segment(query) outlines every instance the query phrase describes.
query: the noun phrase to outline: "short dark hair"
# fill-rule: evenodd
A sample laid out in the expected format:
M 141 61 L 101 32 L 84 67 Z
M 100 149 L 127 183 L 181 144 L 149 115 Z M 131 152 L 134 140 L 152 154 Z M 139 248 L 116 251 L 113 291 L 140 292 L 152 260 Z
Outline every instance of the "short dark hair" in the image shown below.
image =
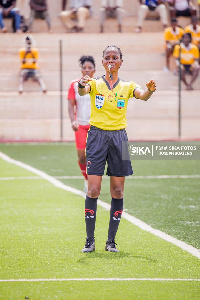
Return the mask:
M 29 39 L 31 38 L 27 36 L 26 38 L 26 42 L 32 43 L 31 39 Z
M 26 36 L 25 41 L 26 44 L 32 44 L 32 40 L 31 36 Z
M 122 59 L 123 56 L 120 48 L 115 45 L 110 45 L 112 46 L 107 46 L 103 52 L 103 58 L 104 56 L 104 55 L 107 49 L 110 48 L 116 48 L 120 55 L 120 59 Z
M 192 37 L 191 33 L 187 32 L 189 33 L 184 33 L 182 37 L 182 39 L 186 36 L 188 36 L 190 39 L 190 43 L 192 41 Z
M 83 64 L 87 61 L 91 62 L 95 68 L 95 61 L 93 57 L 92 56 L 88 56 L 84 55 L 80 57 L 79 61 L 81 66 L 83 66 Z
M 171 23 L 177 23 L 177 19 L 176 18 L 172 18 L 171 21 Z

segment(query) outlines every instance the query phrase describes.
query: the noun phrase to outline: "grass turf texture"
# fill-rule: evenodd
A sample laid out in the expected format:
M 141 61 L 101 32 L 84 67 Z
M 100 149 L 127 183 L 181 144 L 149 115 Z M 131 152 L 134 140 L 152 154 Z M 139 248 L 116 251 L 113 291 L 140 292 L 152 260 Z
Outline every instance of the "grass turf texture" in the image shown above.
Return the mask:
M 99 300 L 108 300 L 112 298 L 119 300 L 124 299 L 131 299 L 138 300 L 136 299 L 147 300 L 167 300 L 171 299 L 182 300 L 193 300 L 199 299 L 199 282 L 44 282 L 39 282 L 30 283 L 24 282 L 18 283 L 15 282 L 11 283 L 4 283 L 2 291 L 4 295 L 6 293 L 7 297 L 2 299 L 25 299 L 25 296 L 31 300 L 36 300 L 57 299 L 61 300 L 72 299 L 86 299 L 90 300 L 94 299 Z
M 125 184 L 124 203 L 125 209 L 130 213 L 155 228 L 163 231 L 200 249 L 199 231 L 200 233 L 200 222 L 199 218 L 200 212 L 200 178 L 189 178 L 181 179 L 177 178 L 161 179 L 151 179 L 144 178 L 140 179 L 127 179 Z M 30 145 L 16 144 L 17 145 L 1 144 L 0 150 L 5 153 L 16 159 L 24 162 L 44 171 L 52 176 L 67 176 L 81 175 L 78 167 L 76 150 L 74 144 L 40 144 Z M 187 175 L 200 174 L 200 161 L 186 160 L 165 160 L 161 161 L 136 161 L 132 162 L 134 172 L 136 176 L 158 175 Z M 110 203 L 109 182 L 109 178 L 105 177 L 102 183 L 102 189 L 100 197 L 103 201 Z M 81 190 L 83 189 L 83 179 L 59 179 L 64 183 Z
M 37 180 L 14 180 L 0 181 L 1 188 L 0 207 L 0 224 L 1 228 L 0 237 L 1 262 L 0 279 L 10 279 L 63 278 L 162 278 L 199 278 L 200 261 L 191 255 L 177 247 L 142 230 L 122 219 L 117 237 L 120 253 L 109 253 L 104 251 L 107 234 L 107 226 L 109 219 L 109 212 L 98 206 L 96 233 L 96 249 L 95 253 L 85 254 L 80 252 L 85 240 L 84 211 L 84 200 L 80 197 L 57 188 L 45 180 L 39 179 Z M 93 281 L 95 282 L 0 282 L 1 299 L 40 299 L 101 299 L 110 299 L 110 295 L 115 295 L 115 299 L 199 299 L 199 282 L 130 282 Z M 1 176 L 10 177 L 33 176 L 33 174 L 19 167 L 0 160 Z

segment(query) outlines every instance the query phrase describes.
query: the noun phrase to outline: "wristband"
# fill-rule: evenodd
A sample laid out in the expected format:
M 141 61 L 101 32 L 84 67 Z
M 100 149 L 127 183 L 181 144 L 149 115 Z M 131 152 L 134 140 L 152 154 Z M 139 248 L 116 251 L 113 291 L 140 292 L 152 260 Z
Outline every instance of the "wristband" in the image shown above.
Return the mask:
M 79 83 L 78 81 L 78 87 L 82 89 L 86 87 L 82 85 L 81 85 L 80 81 Z
M 148 91 L 152 93 L 156 91 L 152 91 L 148 89 Z

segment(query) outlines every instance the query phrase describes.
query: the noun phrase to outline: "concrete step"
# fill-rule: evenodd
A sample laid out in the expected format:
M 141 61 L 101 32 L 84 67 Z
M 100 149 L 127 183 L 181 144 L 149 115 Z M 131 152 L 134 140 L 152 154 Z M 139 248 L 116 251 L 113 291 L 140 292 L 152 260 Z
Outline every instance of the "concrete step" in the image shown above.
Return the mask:
M 136 24 L 137 19 L 137 15 L 139 7 L 139 0 L 123 0 L 123 11 L 124 9 L 123 18 L 123 32 L 132 32 Z M 62 33 L 66 31 L 66 30 L 61 21 L 59 17 L 61 10 L 62 4 L 61 6 L 62 0 L 55 1 L 48 1 L 48 8 L 52 26 L 52 29 L 57 33 Z M 85 31 L 87 33 L 99 33 L 99 17 L 100 13 L 101 1 L 97 0 L 93 0 L 92 5 L 92 11 L 93 9 L 92 17 L 87 20 Z M 47 26 L 45 20 L 36 19 L 33 24 L 32 32 L 36 33 L 43 32 L 47 32 Z M 27 24 L 30 13 L 30 8 L 28 2 L 22 1 L 18 1 L 18 5 L 20 12 L 25 17 Z M 105 28 L 106 32 L 116 32 L 116 19 L 107 19 L 105 24 Z M 144 26 L 145 30 L 154 31 L 158 31 L 162 28 L 158 25 L 159 21 L 154 24 L 154 20 L 147 25 L 147 27 L 145 23 Z M 11 25 L 11 21 L 5 18 L 5 22 L 10 32 L 12 32 Z M 154 18 L 155 12 L 148 14 Z M 66 9 L 69 9 L 69 0 Z
M 61 98 L 57 91 L 51 91 L 44 95 L 38 92 L 26 92 L 19 96 L 17 92 L 0 92 L 0 111 L 2 112 L 0 120 L 0 141 L 56 141 L 60 140 L 61 134 L 61 115 L 60 111 L 61 105 Z M 157 139 L 174 139 L 178 138 L 178 107 L 179 99 L 177 91 L 164 90 L 160 91 L 158 90 L 148 102 L 135 99 L 129 99 L 127 115 L 128 124 L 127 131 L 130 140 Z M 199 137 L 200 115 L 200 108 L 198 104 L 199 100 L 199 91 L 182 91 L 181 96 L 182 134 L 182 138 L 187 139 L 194 139 Z M 74 132 L 72 131 L 67 109 L 66 93 L 64 92 L 62 102 L 63 111 L 62 116 L 63 122 L 62 126 L 63 134 L 63 140 L 70 141 L 74 141 Z
M 143 32 L 162 32 L 163 28 L 160 20 L 156 18 L 149 18 L 144 21 L 143 26 Z M 123 19 L 122 26 L 122 33 L 134 32 L 134 30 L 137 26 L 137 16 L 129 15 L 125 15 Z M 99 19 L 98 15 L 92 17 L 87 20 L 85 29 L 85 33 L 99 33 L 100 30 Z M 45 20 L 35 19 L 35 20 L 31 29 L 32 33 L 48 33 L 48 28 Z M 66 33 L 70 34 L 61 21 L 59 16 L 57 16 L 53 19 L 52 26 L 52 30 L 56 33 Z M 104 26 L 104 32 L 114 33 L 117 32 L 117 20 L 112 18 L 106 20 Z M 191 23 L 189 18 L 179 17 L 179 24 L 184 27 Z M 12 34 L 12 21 L 9 19 L 4 19 L 5 26 L 8 28 L 8 32 Z
M 102 56 L 102 52 L 107 45 L 117 44 L 121 49 L 124 61 L 120 70 L 120 77 L 126 80 L 133 80 L 142 85 L 150 78 L 155 78 L 157 81 L 157 85 L 160 90 L 166 90 L 166 83 L 172 90 L 177 88 L 178 82 L 178 78 L 171 73 L 165 73 L 162 71 L 165 64 L 164 43 L 162 33 L 143 33 L 138 35 L 133 33 L 121 34 L 117 33 L 113 34 L 73 34 L 69 35 L 63 34 L 33 34 L 40 52 L 39 63 L 43 79 L 44 78 L 48 91 L 60 90 L 60 62 L 59 49 L 60 41 L 62 41 L 63 63 L 63 89 L 67 90 L 72 79 L 81 77 L 80 70 L 78 61 L 81 55 L 85 54 L 94 55 L 96 62 L 96 71 L 95 76 L 98 77 L 104 75 L 104 70 L 101 62 Z M 19 48 L 23 45 L 23 35 L 16 35 L 8 34 L 2 36 L 0 52 L 1 77 L 0 84 L 0 90 L 5 91 L 11 91 L 18 90 L 18 82 L 20 63 L 18 55 Z M 36 83 L 30 80 L 24 83 L 24 91 L 38 91 L 40 86 Z M 195 89 L 200 89 L 199 78 L 194 85 Z M 172 57 L 171 62 L 172 71 L 175 67 Z M 12 37 L 12 44 L 9 42 Z
M 63 49 L 63 140 L 74 140 L 74 132 L 72 131 L 67 111 L 67 104 L 66 95 L 71 80 L 80 77 L 80 68 L 78 62 L 81 55 L 85 54 L 94 56 L 96 61 L 96 78 L 105 73 L 101 62 L 103 50 L 109 45 L 115 44 L 121 48 L 124 61 L 120 71 L 120 78 L 127 80 L 133 80 L 145 88 L 145 82 L 152 78 L 156 80 L 157 86 L 157 91 L 148 103 L 137 100 L 130 100 L 127 117 L 128 121 L 128 134 L 130 139 L 169 139 L 178 137 L 177 121 L 178 109 L 178 78 L 171 73 L 164 73 L 162 70 L 165 64 L 164 45 L 162 32 L 144 33 L 138 34 L 134 33 L 74 34 L 68 34 L 62 33 L 58 34 L 38 33 L 33 34 L 40 52 L 39 62 L 42 74 L 47 86 L 48 94 L 42 94 L 36 83 L 29 81 L 24 84 L 24 91 L 23 95 L 18 95 L 18 79 L 20 64 L 18 56 L 19 48 L 23 46 L 24 35 L 10 34 L 1 35 L 0 44 L 0 63 L 1 67 L 0 84 L 0 140 L 25 140 L 55 141 L 60 139 L 60 96 L 59 92 L 60 82 L 60 76 L 59 69 L 60 65 L 59 48 L 60 41 L 62 41 Z M 182 114 L 183 118 L 182 133 L 182 138 L 199 138 L 200 117 L 199 104 L 199 97 L 200 79 L 194 84 L 195 90 L 190 92 L 183 90 L 182 95 Z
M 138 10 L 140 5 L 138 0 L 123 0 L 123 11 L 124 9 L 123 18 L 123 32 L 133 32 L 134 28 L 136 27 Z M 51 1 L 47 1 L 48 5 L 48 9 L 50 17 L 53 31 L 57 33 L 64 33 L 66 30 L 61 21 L 59 17 L 61 10 L 62 4 L 62 0 Z M 92 0 L 92 11 L 93 9 L 92 17 L 87 21 L 85 31 L 87 33 L 99 33 L 99 20 L 101 1 L 99 0 Z M 156 20 L 158 16 L 158 12 L 148 12 L 147 18 L 144 22 L 143 28 L 144 32 L 157 32 L 162 31 L 162 28 L 160 20 Z M 28 0 L 17 0 L 17 6 L 20 10 L 20 14 L 23 15 L 27 23 L 30 15 L 30 8 Z M 47 25 L 44 20 L 37 19 L 34 21 L 32 30 L 35 33 L 47 32 Z M 105 23 L 105 32 L 116 32 L 117 29 L 116 24 L 116 20 L 112 19 L 108 19 Z M 179 24 L 184 27 L 189 24 L 191 18 L 178 17 Z M 8 28 L 9 32 L 12 32 L 11 24 L 11 20 L 5 18 L 5 23 Z M 167 4 L 166 5 L 168 13 L 168 19 L 170 22 L 169 14 L 169 10 Z M 198 7 L 197 1 L 192 0 L 195 6 Z M 70 1 L 66 1 L 68 2 L 66 9 L 70 9 L 69 4 Z
M 103 50 L 109 45 L 115 44 L 121 48 L 124 56 L 124 62 L 120 72 L 133 72 L 139 70 L 144 71 L 149 69 L 154 70 L 162 69 L 164 62 L 164 56 L 162 55 L 163 47 L 162 33 L 146 33 L 139 35 L 134 33 L 122 34 L 118 33 L 92 34 L 44 34 L 33 34 L 38 48 L 40 52 L 39 63 L 42 75 L 46 83 L 48 90 L 58 90 L 60 76 L 59 72 L 60 66 L 60 62 L 59 49 L 60 41 L 62 41 L 63 63 L 63 75 L 64 89 L 67 89 L 71 80 L 80 76 L 80 69 L 78 61 L 81 55 L 86 54 L 94 56 L 96 61 L 96 76 L 100 76 L 105 72 L 101 63 Z M 2 36 L 1 41 L 0 55 L 1 73 L 2 78 L 0 82 L 0 90 L 17 90 L 18 86 L 18 79 L 20 66 L 20 62 L 18 54 L 19 50 L 23 45 L 25 35 L 19 35 L 7 34 Z M 30 84 L 27 81 L 24 86 L 37 91 L 38 87 L 36 83 Z

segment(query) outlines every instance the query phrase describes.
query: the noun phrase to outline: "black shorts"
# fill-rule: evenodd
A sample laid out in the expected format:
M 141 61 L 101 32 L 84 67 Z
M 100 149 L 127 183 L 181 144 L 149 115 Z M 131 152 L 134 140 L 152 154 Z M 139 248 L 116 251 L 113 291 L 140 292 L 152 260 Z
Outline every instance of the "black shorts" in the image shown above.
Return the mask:
M 185 16 L 185 17 L 189 16 L 187 17 L 191 16 L 191 13 L 189 8 L 186 9 L 182 11 L 178 10 L 176 10 L 176 17 L 181 16 Z
M 187 73 L 191 73 L 193 68 L 192 69 L 192 65 L 190 64 L 183 64 L 183 66 L 182 64 L 183 68 L 186 72 Z
M 31 78 L 37 75 L 38 74 L 38 70 L 37 69 L 33 69 L 23 68 L 25 69 L 21 69 L 22 73 L 25 78 L 26 79 Z
M 128 141 L 127 134 L 125 129 L 110 131 L 100 129 L 94 126 L 91 126 L 89 132 L 88 130 L 88 135 L 86 147 L 87 171 L 87 175 L 96 175 L 103 176 L 105 167 L 107 161 L 107 175 L 110 176 L 122 177 L 132 175 L 133 173 L 131 164 L 130 159 L 126 160 L 122 159 L 123 151 L 128 152 Z

